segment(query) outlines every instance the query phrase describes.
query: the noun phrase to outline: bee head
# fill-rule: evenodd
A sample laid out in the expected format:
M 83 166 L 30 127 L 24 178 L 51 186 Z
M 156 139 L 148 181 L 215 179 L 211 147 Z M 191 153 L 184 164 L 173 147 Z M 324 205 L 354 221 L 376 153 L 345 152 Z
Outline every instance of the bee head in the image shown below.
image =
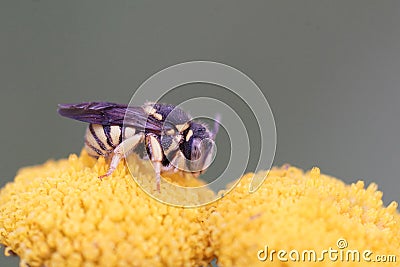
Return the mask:
M 190 122 L 190 126 L 182 132 L 182 141 L 180 145 L 180 149 L 184 155 L 187 160 L 187 167 L 193 172 L 200 172 L 207 168 L 211 162 L 209 162 L 212 157 L 214 146 L 212 138 L 213 136 L 205 126 L 201 124 L 193 122 Z

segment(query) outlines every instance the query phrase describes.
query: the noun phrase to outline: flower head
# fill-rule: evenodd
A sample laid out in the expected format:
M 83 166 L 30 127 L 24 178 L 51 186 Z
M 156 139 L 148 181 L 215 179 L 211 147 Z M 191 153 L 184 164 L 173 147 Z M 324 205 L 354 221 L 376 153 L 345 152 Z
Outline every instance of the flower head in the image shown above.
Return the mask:
M 293 251 L 314 250 L 318 253 L 331 247 L 338 250 L 338 240 L 345 241 L 348 249 L 371 250 L 376 255 L 396 255 L 398 262 L 400 255 L 400 218 L 395 201 L 386 208 L 382 203 L 382 194 L 373 183 L 365 189 L 362 181 L 348 185 L 335 178 L 321 174 L 317 167 L 306 173 L 296 168 L 287 166 L 270 170 L 267 178 L 256 192 L 249 193 L 251 179 L 263 178 L 267 173 L 247 174 L 239 182 L 235 188 L 221 199 L 204 207 L 196 208 L 183 208 L 166 205 L 150 197 L 139 188 L 122 162 L 112 176 L 102 181 L 96 178 L 105 172 L 108 166 L 103 158 L 96 160 L 90 157 L 83 151 L 80 156 L 72 155 L 67 159 L 48 162 L 40 166 L 21 169 L 13 181 L 0 191 L 0 242 L 6 246 L 6 254 L 16 253 L 21 258 L 21 262 L 36 266 L 207 266 L 213 257 L 217 257 L 219 266 L 310 266 L 310 261 L 280 261 L 276 257 L 259 260 L 267 255 L 265 249 Z M 165 183 L 161 193 L 172 199 L 202 203 L 213 194 L 209 191 L 171 191 Z M 323 261 L 312 262 L 313 266 L 365 266 L 365 261 L 355 262 L 331 261 L 326 256 Z M 149 190 L 155 189 L 154 171 L 148 170 L 140 173 L 141 185 Z M 189 176 L 183 177 L 176 175 L 169 180 L 183 186 L 201 186 L 201 181 Z
M 243 177 L 237 187 L 220 201 L 210 211 L 207 222 L 207 228 L 210 232 L 212 248 L 218 259 L 219 266 L 311 266 L 366 266 L 367 262 L 362 259 L 358 262 L 335 259 L 335 255 L 330 259 L 328 254 L 322 255 L 323 250 L 331 250 L 344 251 L 345 258 L 349 250 L 358 250 L 361 254 L 365 249 L 374 252 L 369 256 L 372 261 L 376 255 L 395 255 L 400 262 L 400 216 L 396 210 L 397 202 L 392 202 L 388 207 L 384 207 L 381 199 L 382 193 L 378 191 L 376 184 L 370 184 L 366 190 L 362 181 L 356 183 L 349 186 L 337 179 L 320 173 L 319 168 L 314 168 L 310 171 L 305 173 L 301 170 L 287 165 L 281 168 L 273 168 L 261 187 L 253 194 L 248 193 L 250 183 L 253 178 L 253 174 L 249 174 Z M 314 250 L 316 254 L 316 263 L 312 255 L 308 261 L 309 250 Z M 281 254 L 282 261 L 277 258 L 279 250 L 286 251 Z M 386 266 L 399 266 L 397 262 L 384 264 Z M 348 247 L 339 248 L 342 241 L 347 243 Z M 267 173 L 258 173 L 254 178 L 263 177 Z M 271 254 L 271 250 L 275 250 L 275 254 Z M 303 261 L 303 253 L 307 253 Z
M 83 151 L 81 156 L 71 155 L 68 160 L 50 161 L 40 166 L 21 169 L 13 182 L 9 184 L 0 192 L 0 242 L 8 247 L 7 253 L 11 250 L 20 256 L 21 260 L 32 266 L 181 266 L 197 266 L 206 265 L 212 255 L 208 237 L 201 222 L 203 209 L 187 209 L 165 205 L 146 195 L 133 181 L 125 165 L 122 162 L 112 176 L 101 181 L 97 177 L 109 168 L 103 158 L 96 160 L 90 157 Z M 195 178 L 178 178 L 174 182 L 187 186 L 200 184 Z M 154 176 L 150 172 L 140 177 L 145 181 L 144 186 L 155 188 Z M 195 201 L 203 196 L 199 194 L 192 196 L 190 192 L 184 195 L 171 194 L 170 198 L 191 198 Z

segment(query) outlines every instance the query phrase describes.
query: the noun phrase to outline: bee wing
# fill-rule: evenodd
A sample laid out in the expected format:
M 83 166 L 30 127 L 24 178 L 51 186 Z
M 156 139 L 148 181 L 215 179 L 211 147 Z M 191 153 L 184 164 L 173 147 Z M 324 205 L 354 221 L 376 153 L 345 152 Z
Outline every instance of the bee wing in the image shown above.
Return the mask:
M 85 103 L 73 104 L 58 104 L 58 113 L 62 116 L 89 123 L 105 125 L 123 125 L 132 127 L 143 130 L 147 129 L 155 131 L 161 131 L 162 127 L 166 127 L 159 122 L 153 119 L 146 114 L 142 107 L 131 107 L 126 105 L 107 102 L 83 102 Z

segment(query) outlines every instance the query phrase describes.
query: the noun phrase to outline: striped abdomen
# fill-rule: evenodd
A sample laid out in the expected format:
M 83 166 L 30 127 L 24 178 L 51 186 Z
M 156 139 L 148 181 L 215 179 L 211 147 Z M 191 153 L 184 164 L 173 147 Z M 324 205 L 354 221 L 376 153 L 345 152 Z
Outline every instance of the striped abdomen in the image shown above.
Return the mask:
M 107 156 L 111 154 L 116 147 L 122 142 L 123 137 L 122 130 L 122 126 L 115 125 L 115 126 L 95 124 L 89 124 L 85 136 L 85 148 L 89 155 L 95 157 L 103 156 Z M 135 129 L 131 128 L 125 128 L 125 134 L 128 136 L 135 134 Z

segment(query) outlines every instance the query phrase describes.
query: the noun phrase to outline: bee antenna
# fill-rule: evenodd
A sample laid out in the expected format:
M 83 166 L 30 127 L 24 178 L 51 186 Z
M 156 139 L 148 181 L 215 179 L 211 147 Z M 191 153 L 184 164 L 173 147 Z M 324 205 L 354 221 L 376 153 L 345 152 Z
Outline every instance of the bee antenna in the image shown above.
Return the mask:
M 221 115 L 220 114 L 216 114 L 215 117 L 213 130 L 211 134 L 211 139 L 215 140 L 215 138 L 219 130 L 220 123 L 221 119 Z

